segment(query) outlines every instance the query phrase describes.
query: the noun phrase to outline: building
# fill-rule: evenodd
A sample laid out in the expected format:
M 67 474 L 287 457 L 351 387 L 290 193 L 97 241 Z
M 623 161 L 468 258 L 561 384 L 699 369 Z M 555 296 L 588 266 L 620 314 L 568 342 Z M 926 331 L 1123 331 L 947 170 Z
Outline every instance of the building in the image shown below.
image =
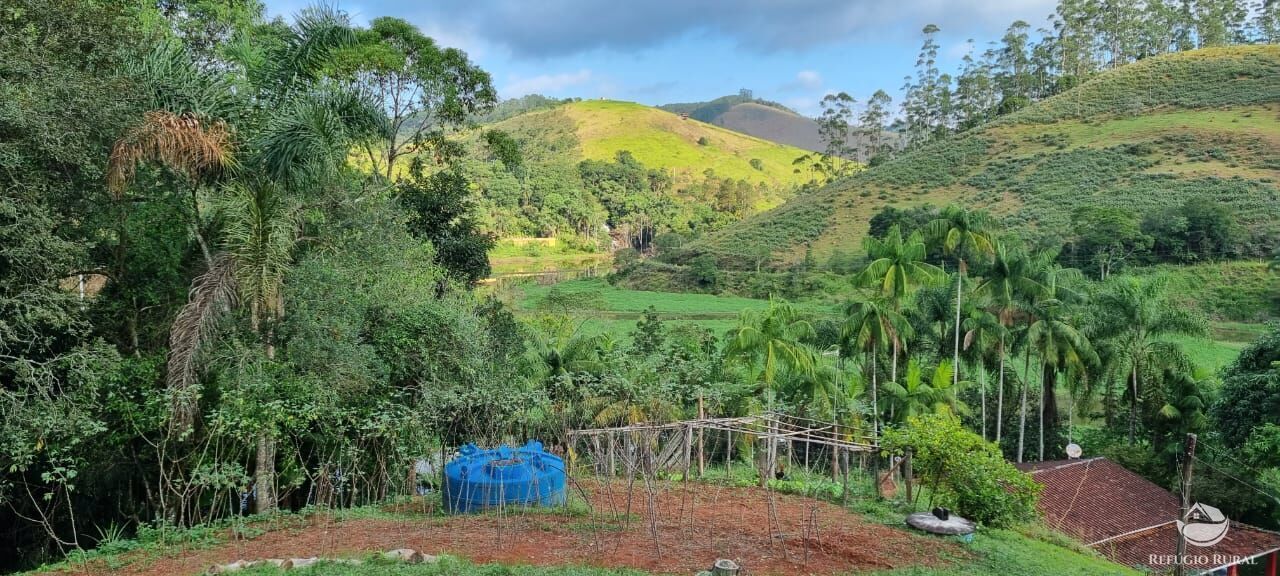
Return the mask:
M 1172 573 L 1178 535 L 1179 497 L 1108 459 L 1092 458 L 1022 464 L 1017 466 L 1044 487 L 1038 505 L 1047 525 L 1077 540 L 1117 563 L 1158 573 Z M 1280 534 L 1231 521 L 1224 538 L 1211 547 L 1187 546 L 1188 573 L 1277 575 L 1277 563 L 1280 558 Z

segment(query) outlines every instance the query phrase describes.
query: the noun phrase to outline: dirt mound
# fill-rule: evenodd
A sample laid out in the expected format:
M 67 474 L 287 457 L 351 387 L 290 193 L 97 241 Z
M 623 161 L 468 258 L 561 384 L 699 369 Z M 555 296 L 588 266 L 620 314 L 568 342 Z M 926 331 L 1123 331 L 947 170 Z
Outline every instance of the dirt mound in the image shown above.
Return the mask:
M 617 481 L 590 484 L 582 488 L 594 508 L 590 515 L 533 510 L 475 516 L 340 520 L 316 516 L 308 523 L 266 533 L 251 540 L 232 542 L 211 549 L 176 551 L 164 557 L 140 556 L 125 566 L 91 565 L 76 574 L 198 575 L 210 565 L 244 559 L 347 556 L 400 547 L 411 548 L 433 554 L 451 554 L 480 562 L 627 567 L 663 573 L 689 573 L 708 567 L 717 558 L 735 559 L 751 575 L 835 575 L 852 571 L 942 564 L 945 557 L 962 557 L 966 554 L 951 543 L 864 521 L 859 516 L 834 505 L 801 497 L 781 495 L 753 488 L 735 488 L 704 484 L 666 484 L 655 490 Z

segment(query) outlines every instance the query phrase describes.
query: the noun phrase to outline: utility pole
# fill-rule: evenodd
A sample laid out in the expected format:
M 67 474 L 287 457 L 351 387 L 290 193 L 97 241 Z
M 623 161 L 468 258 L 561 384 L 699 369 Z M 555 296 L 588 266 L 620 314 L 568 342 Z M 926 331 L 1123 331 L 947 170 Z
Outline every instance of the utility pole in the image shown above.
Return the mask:
M 1187 515 L 1191 505 L 1190 493 L 1192 473 L 1192 466 L 1198 437 L 1193 433 L 1188 433 L 1185 440 L 1181 476 L 1181 501 L 1179 521 L 1185 523 L 1187 519 Z M 1175 562 L 1175 576 L 1184 576 L 1183 559 L 1186 553 L 1186 539 L 1182 532 L 1181 525 L 1177 531 L 1177 542 Z

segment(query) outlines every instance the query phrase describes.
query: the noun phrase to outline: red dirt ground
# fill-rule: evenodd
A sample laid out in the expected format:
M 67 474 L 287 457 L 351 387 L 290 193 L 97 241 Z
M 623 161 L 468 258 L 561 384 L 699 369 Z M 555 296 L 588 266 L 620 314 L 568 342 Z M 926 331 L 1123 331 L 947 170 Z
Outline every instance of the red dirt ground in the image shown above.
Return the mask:
M 179 551 L 161 558 L 143 558 L 115 570 L 92 564 L 73 575 L 126 574 L 148 576 L 195 575 L 214 565 L 242 559 L 349 556 L 403 547 L 434 554 L 447 553 L 482 563 L 493 562 L 545 565 L 585 565 L 635 568 L 651 572 L 687 574 L 709 567 L 716 558 L 734 558 L 750 576 L 836 575 L 856 570 L 885 569 L 916 565 L 938 566 L 944 548 L 952 558 L 966 555 L 951 543 L 864 521 L 857 515 L 832 504 L 750 488 L 732 488 L 706 484 L 666 485 L 650 494 L 639 482 L 631 489 L 631 514 L 627 516 L 627 483 L 616 481 L 590 484 L 583 488 L 596 510 L 591 516 L 541 512 L 393 519 L 364 519 L 337 521 L 316 515 L 307 523 L 268 532 L 253 539 L 224 544 L 211 549 Z

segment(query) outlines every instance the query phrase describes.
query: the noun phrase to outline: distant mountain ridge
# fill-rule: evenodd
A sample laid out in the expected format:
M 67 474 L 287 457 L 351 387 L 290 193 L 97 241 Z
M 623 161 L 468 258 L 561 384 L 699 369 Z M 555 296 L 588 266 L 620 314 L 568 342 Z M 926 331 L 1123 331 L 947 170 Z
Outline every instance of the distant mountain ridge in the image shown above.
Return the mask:
M 721 97 L 707 102 L 680 103 L 663 105 L 658 108 L 679 114 L 687 114 L 691 118 L 734 131 L 813 152 L 822 152 L 826 148 L 820 137 L 817 121 L 801 114 L 779 103 L 742 94 Z M 856 149 L 864 138 L 855 130 L 851 130 L 850 137 Z M 860 152 L 859 157 L 850 159 L 866 161 L 865 155 Z M 890 136 L 889 141 L 896 142 L 896 137 Z

